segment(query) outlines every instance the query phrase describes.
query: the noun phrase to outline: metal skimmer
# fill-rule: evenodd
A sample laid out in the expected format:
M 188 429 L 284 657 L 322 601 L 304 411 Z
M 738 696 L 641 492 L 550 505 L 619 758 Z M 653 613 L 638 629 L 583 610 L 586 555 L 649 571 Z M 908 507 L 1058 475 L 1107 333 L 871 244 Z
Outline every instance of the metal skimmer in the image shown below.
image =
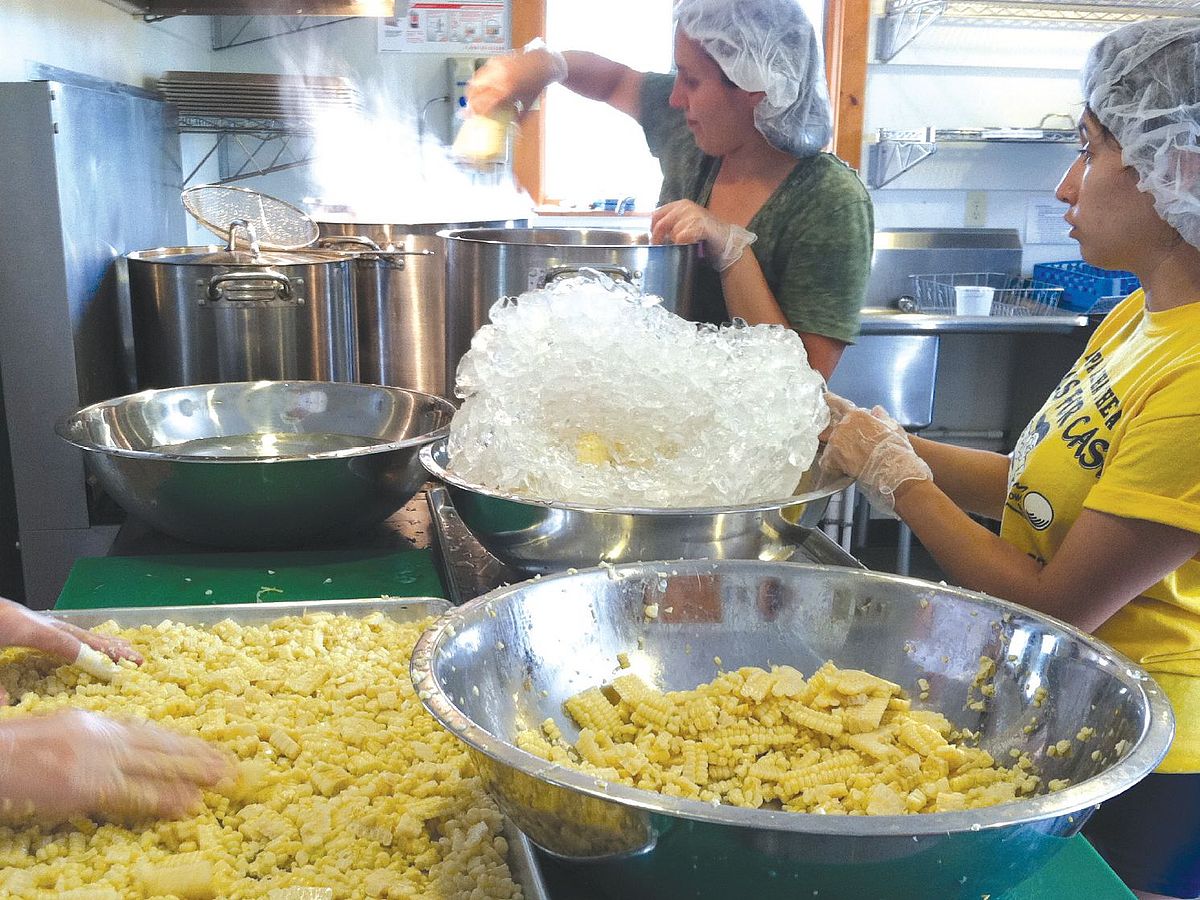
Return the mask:
M 227 242 L 228 249 L 234 250 L 239 240 L 254 252 L 261 250 L 296 250 L 309 246 L 317 239 L 319 231 L 316 223 L 302 210 L 284 201 L 250 189 L 220 185 L 201 185 L 183 191 L 182 198 L 185 208 L 199 223 Z

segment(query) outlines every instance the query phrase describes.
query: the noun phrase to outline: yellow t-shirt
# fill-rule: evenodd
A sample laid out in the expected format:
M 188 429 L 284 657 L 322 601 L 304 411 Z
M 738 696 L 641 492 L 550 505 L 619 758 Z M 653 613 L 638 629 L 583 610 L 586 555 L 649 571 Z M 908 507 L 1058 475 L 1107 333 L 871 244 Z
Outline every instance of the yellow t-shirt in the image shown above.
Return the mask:
M 1008 496 L 1002 519 L 1001 537 L 1037 559 L 1049 562 L 1083 508 L 1200 532 L 1200 301 L 1157 313 L 1146 310 L 1140 289 L 1117 306 L 1100 324 L 1081 356 L 1022 434 L 1012 454 Z M 1173 703 L 1177 727 L 1175 741 L 1159 772 L 1200 772 L 1200 558 L 1194 558 L 1119 610 L 1095 634 L 1152 673 Z

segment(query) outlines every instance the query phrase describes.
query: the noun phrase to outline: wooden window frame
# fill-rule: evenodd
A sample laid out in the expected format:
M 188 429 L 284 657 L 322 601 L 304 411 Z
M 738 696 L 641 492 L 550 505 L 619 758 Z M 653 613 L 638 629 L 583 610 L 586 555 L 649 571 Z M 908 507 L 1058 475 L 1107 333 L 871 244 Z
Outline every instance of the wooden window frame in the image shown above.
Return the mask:
M 861 165 L 869 44 L 870 0 L 827 0 L 824 36 L 827 76 L 829 87 L 833 120 L 833 152 L 857 171 Z
M 870 20 L 870 0 L 826 0 L 824 45 L 833 121 L 832 151 L 855 169 L 860 168 L 862 154 Z M 543 111 L 540 104 L 524 117 L 514 153 L 514 177 L 539 206 L 544 203 L 544 168 L 545 140 Z M 546 26 L 546 0 L 512 0 L 511 29 L 513 47 L 521 47 L 536 37 L 545 35 Z

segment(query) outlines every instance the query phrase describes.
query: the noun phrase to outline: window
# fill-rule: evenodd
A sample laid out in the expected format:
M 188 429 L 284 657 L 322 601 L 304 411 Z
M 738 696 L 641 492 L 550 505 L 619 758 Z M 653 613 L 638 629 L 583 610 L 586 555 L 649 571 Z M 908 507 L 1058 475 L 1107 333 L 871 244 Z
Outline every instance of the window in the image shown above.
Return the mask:
M 634 196 L 637 210 L 650 210 L 656 205 L 662 178 L 658 163 L 648 152 L 640 125 L 604 104 L 582 98 L 555 84 L 548 91 L 545 116 L 545 145 L 543 195 L 549 199 L 576 203 L 584 207 L 593 200 Z M 671 71 L 673 35 L 672 0 L 604 0 L 600 3 L 577 0 L 546 0 L 546 41 L 551 48 L 592 51 L 639 70 L 663 72 Z M 823 27 L 825 0 L 800 0 L 820 36 Z
M 545 156 L 543 191 L 546 197 L 582 204 L 602 198 L 636 197 L 638 210 L 653 209 L 658 196 L 662 176 L 656 160 L 649 154 L 640 128 L 633 120 L 605 105 L 578 96 L 555 84 L 547 94 L 545 121 Z M 592 51 L 642 71 L 668 72 L 672 68 L 672 0 L 606 0 L 602 3 L 583 3 L 578 0 L 547 0 L 546 23 L 548 45 L 554 48 Z

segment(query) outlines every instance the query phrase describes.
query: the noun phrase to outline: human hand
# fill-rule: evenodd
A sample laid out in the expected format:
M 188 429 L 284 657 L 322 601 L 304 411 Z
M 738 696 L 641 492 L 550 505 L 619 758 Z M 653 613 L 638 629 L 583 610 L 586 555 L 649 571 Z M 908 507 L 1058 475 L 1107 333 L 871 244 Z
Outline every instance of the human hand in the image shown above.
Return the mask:
M 665 204 L 654 211 L 651 218 L 652 242 L 678 244 L 702 242 L 706 255 L 714 269 L 720 273 L 737 261 L 747 247 L 758 238 L 755 234 L 742 227 L 722 221 L 703 207 L 689 200 L 680 200 Z
M 544 43 L 536 39 L 519 52 L 492 58 L 476 72 L 467 86 L 466 96 L 471 114 L 487 116 L 515 105 L 522 110 L 528 110 L 540 94 L 552 83 L 565 81 L 567 76 L 567 64 L 562 54 L 546 48 Z
M 833 394 L 826 394 L 831 411 L 831 425 L 820 437 L 826 443 L 820 466 L 824 471 L 836 474 L 844 473 L 853 476 L 871 504 L 884 512 L 895 513 L 895 493 L 906 481 L 933 481 L 931 469 L 913 449 L 903 428 L 878 405 L 869 412 Z
M 0 598 L 0 647 L 25 647 L 42 651 L 81 668 L 99 678 L 109 678 L 115 669 L 111 664 L 125 658 L 139 665 L 144 661 L 129 642 L 121 638 L 97 634 L 31 610 L 10 600 Z M 8 702 L 7 693 L 0 686 L 0 705 Z
M 823 395 L 829 410 L 829 424 L 819 437 L 822 442 L 826 441 L 831 430 L 851 411 L 859 408 L 852 402 L 827 390 Z
M 19 822 L 32 818 L 41 822 L 57 823 L 77 815 L 126 820 L 150 817 L 176 818 L 195 812 L 202 802 L 201 789 L 234 778 L 233 761 L 217 748 L 197 738 L 179 735 L 147 723 L 118 721 L 76 708 L 49 714 L 6 719 L 0 723 L 0 821 Z

